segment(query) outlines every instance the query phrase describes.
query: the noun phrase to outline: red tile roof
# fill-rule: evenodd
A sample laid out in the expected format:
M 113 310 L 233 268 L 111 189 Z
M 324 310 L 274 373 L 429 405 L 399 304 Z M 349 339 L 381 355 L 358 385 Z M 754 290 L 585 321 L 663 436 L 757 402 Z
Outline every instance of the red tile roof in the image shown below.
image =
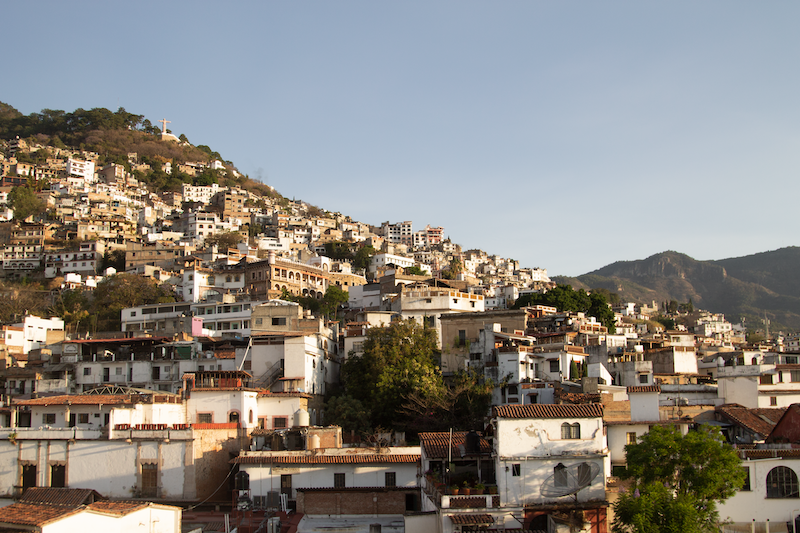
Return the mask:
M 716 412 L 726 419 L 766 438 L 771 432 L 786 411 L 786 408 L 747 408 L 737 404 L 727 404 L 716 407 Z
M 568 404 L 538 404 L 518 405 L 507 405 L 494 407 L 494 416 L 502 418 L 595 418 L 603 416 L 603 404 L 582 404 L 578 405 Z
M 490 514 L 454 514 L 449 516 L 453 524 L 462 525 L 481 525 L 492 524 L 495 522 Z
M 151 505 L 151 502 L 137 501 L 97 501 L 87 506 L 88 509 L 100 512 L 120 515 L 124 515 L 139 509 L 147 507 Z
M 135 403 L 131 395 L 66 395 L 52 396 L 26 400 L 15 401 L 14 403 L 18 405 L 37 406 L 64 405 L 110 405 L 131 404 Z
M 235 464 L 357 464 L 406 463 L 417 463 L 420 459 L 420 455 L 408 454 L 376 454 L 372 455 L 360 454 L 350 454 L 346 455 L 247 455 L 234 458 L 231 462 Z
M 449 458 L 448 449 L 450 443 L 450 432 L 427 432 L 419 434 L 420 442 L 428 458 Z M 487 440 L 479 435 L 479 454 L 467 453 L 465 448 L 467 432 L 453 432 L 452 439 L 452 457 L 459 458 L 463 456 L 469 456 L 482 455 L 491 453 L 491 446 Z
M 92 489 L 78 489 L 46 487 L 29 487 L 19 500 L 20 503 L 57 505 L 74 507 L 89 504 L 95 501 L 104 499 L 104 497 Z
M 657 385 L 652 385 L 648 386 L 631 386 L 627 387 L 627 393 L 643 393 L 654 392 L 661 393 L 661 388 Z
M 38 503 L 25 503 L 19 502 L 6 507 L 0 508 L 0 525 L 5 524 L 32 526 L 40 527 L 64 517 L 80 512 L 82 508 L 76 507 L 49 505 Z

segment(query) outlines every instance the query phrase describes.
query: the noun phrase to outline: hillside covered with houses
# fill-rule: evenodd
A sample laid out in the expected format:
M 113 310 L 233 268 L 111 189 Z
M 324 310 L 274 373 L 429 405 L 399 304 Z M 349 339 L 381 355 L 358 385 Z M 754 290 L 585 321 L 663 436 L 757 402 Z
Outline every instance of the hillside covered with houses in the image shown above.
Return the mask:
M 606 532 L 626 460 L 625 446 L 636 442 L 654 426 L 676 427 L 683 434 L 709 425 L 717 428 L 742 459 L 748 482 L 719 512 L 737 526 L 792 521 L 797 507 L 800 435 L 796 431 L 800 400 L 800 336 L 766 331 L 761 336 L 689 301 L 627 301 L 607 289 L 584 290 L 554 283 L 546 271 L 450 241 L 441 221 L 364 223 L 288 197 L 239 173 L 233 163 L 168 131 L 125 111 L 48 112 L 26 117 L 0 106 L 0 244 L 3 248 L 0 357 L 0 497 L 17 498 L 32 488 L 88 488 L 112 500 L 153 502 L 164 507 L 227 506 L 244 531 L 262 517 L 302 515 L 308 532 L 354 523 L 391 531 L 541 530 Z

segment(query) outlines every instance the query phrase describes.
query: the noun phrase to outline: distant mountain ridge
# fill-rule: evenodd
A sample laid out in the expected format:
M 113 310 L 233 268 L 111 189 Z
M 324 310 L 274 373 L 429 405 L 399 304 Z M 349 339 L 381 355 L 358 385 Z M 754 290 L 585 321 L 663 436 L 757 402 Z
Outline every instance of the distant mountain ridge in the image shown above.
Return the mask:
M 750 325 L 762 324 L 765 313 L 771 322 L 771 329 L 800 330 L 800 247 L 789 247 L 742 257 L 711 261 L 698 261 L 687 255 L 673 251 L 662 252 L 642 260 L 617 262 L 578 277 L 554 277 L 554 282 L 571 284 L 576 288 L 602 288 L 618 293 L 622 300 L 648 303 L 654 300 L 658 303 L 671 300 L 686 302 L 690 299 L 696 307 L 724 314 L 731 322 L 738 322 L 744 316 Z

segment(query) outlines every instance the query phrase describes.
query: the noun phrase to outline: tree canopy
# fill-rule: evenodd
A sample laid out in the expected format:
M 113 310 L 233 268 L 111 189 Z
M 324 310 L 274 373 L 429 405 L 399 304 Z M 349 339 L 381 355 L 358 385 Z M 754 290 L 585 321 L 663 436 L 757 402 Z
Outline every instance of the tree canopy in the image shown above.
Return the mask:
M 515 310 L 526 306 L 539 304 L 554 307 L 563 312 L 582 312 L 594 317 L 604 326 L 608 328 L 609 333 L 615 333 L 615 315 L 608 305 L 608 301 L 604 291 L 594 291 L 588 293 L 582 289 L 576 291 L 572 289 L 571 285 L 560 285 L 543 293 L 530 293 L 519 298 L 514 305 Z
M 735 450 L 727 444 L 717 429 L 705 426 L 684 435 L 675 426 L 655 426 L 636 443 L 626 445 L 627 469 L 623 477 L 633 480 L 630 490 L 621 496 L 614 505 L 615 519 L 611 530 L 617 533 L 642 533 L 675 531 L 702 532 L 716 531 L 718 523 L 717 503 L 731 497 L 744 484 L 745 474 L 740 465 L 740 460 Z M 676 516 L 685 516 L 692 518 L 688 523 L 678 522 Z
M 13 187 L 8 194 L 7 201 L 8 205 L 14 212 L 14 218 L 17 220 L 23 220 L 32 215 L 40 214 L 46 210 L 46 204 L 36 196 L 35 192 L 30 187 L 25 186 L 21 187 Z
M 363 345 L 363 354 L 350 356 L 342 366 L 341 374 L 346 393 L 368 409 L 371 427 L 401 427 L 405 420 L 401 410 L 410 394 L 441 389 L 442 379 L 435 366 L 435 357 L 438 353 L 435 330 L 422 327 L 412 320 L 393 322 L 388 327 L 374 327 L 369 329 Z
M 493 384 L 478 373 L 460 372 L 446 383 L 435 363 L 439 354 L 435 330 L 420 325 L 412 319 L 392 323 L 388 326 L 369 328 L 362 354 L 350 356 L 342 366 L 341 375 L 345 389 L 333 404 L 329 403 L 326 411 L 346 430 L 364 431 L 365 426 L 371 429 L 390 428 L 414 433 L 424 431 L 444 431 L 451 427 L 460 430 L 483 429 L 484 418 L 490 409 Z

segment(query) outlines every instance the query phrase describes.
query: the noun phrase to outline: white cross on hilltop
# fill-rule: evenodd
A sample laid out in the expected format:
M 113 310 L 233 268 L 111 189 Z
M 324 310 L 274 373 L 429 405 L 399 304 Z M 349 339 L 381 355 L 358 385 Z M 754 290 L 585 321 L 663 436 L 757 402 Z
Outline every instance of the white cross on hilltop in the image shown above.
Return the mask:
M 157 121 L 162 123 L 162 133 L 166 133 L 166 124 L 170 123 L 172 122 L 165 119 L 161 119 L 163 120 Z

